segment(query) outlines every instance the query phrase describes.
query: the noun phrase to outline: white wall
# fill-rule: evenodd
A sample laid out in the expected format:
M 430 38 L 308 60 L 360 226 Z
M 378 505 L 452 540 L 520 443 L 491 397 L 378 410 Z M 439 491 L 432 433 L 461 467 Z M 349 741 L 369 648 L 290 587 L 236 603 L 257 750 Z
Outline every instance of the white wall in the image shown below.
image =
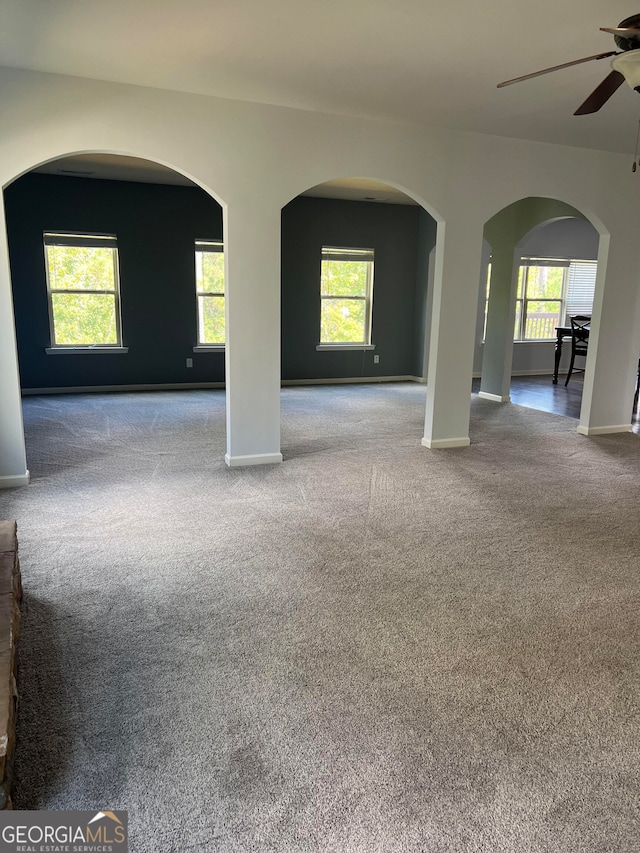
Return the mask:
M 522 256 L 549 258 L 561 258 L 579 260 L 596 260 L 598 253 L 599 234 L 592 224 L 586 220 L 575 218 L 567 218 L 545 223 L 533 228 L 520 244 Z
M 279 248 L 274 246 L 281 207 L 307 187 L 340 177 L 368 177 L 397 186 L 424 204 L 440 225 L 436 253 L 425 438 L 434 447 L 468 438 L 469 389 L 472 371 L 484 222 L 511 202 L 532 195 L 562 199 L 590 216 L 604 234 L 611 233 L 612 272 L 593 324 L 603 323 L 598 347 L 599 380 L 593 388 L 585 421 L 597 427 L 621 423 L 629 397 L 625 382 L 637 360 L 634 342 L 640 338 L 636 317 L 639 212 L 624 156 L 432 128 L 421 128 L 4 68 L 0 73 L 0 182 L 3 186 L 44 161 L 75 152 L 102 151 L 152 159 L 181 171 L 216 196 L 226 210 L 230 341 L 227 450 L 228 462 L 279 458 Z M 22 430 L 15 415 L 7 415 L 10 425 L 0 420 L 5 439 L 0 444 L 0 478 L 25 474 L 16 436 Z M 1 357 L 3 407 L 17 393 L 5 316 Z M 0 309 L 8 311 L 8 282 L 0 276 Z M 6 264 L 7 250 L 4 228 L 0 242 L 1 267 Z

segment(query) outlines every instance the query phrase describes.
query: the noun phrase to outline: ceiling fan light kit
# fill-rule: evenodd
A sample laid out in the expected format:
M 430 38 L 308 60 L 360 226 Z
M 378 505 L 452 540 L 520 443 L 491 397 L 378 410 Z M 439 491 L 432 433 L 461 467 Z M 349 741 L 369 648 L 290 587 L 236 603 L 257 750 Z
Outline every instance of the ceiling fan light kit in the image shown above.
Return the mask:
M 616 56 L 611 60 L 611 67 L 622 75 L 629 86 L 636 91 L 640 91 L 640 49 L 635 49 L 627 51 Z

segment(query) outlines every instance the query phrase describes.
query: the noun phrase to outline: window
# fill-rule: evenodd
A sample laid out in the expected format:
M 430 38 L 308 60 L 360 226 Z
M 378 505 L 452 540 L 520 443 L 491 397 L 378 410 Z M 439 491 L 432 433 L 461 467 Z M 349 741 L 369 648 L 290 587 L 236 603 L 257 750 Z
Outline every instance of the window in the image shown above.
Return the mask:
M 44 233 L 44 240 L 52 347 L 121 347 L 121 333 L 117 241 L 116 236 L 54 233 Z
M 198 346 L 225 346 L 225 294 L 223 245 L 221 242 L 200 240 L 196 242 L 195 259 L 198 325 Z
M 367 249 L 334 248 L 324 247 L 322 251 L 321 264 L 321 308 L 320 343 L 325 345 L 338 344 L 354 344 L 371 345 L 371 324 L 373 281 L 374 251 Z
M 566 274 L 569 262 L 534 259 L 525 259 L 519 269 L 516 302 L 514 340 L 540 340 L 555 338 L 555 327 L 561 324 L 563 319 L 563 298 L 566 282 Z
M 487 321 L 488 317 L 489 301 L 490 294 L 491 272 L 492 266 L 491 257 L 487 266 L 487 272 L 485 286 L 485 298 L 484 319 L 482 340 L 484 341 L 486 338 Z
M 556 326 L 568 324 L 570 316 L 578 314 L 590 314 L 592 310 L 597 265 L 596 261 L 581 261 L 554 259 L 523 258 L 519 269 L 514 332 L 514 340 L 545 340 L 554 339 Z

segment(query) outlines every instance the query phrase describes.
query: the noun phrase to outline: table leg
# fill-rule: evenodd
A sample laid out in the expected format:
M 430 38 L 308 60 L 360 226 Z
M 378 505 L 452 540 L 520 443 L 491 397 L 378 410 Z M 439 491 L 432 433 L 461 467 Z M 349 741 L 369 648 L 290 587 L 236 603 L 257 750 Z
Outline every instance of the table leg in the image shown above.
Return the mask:
M 553 378 L 553 384 L 557 384 L 558 380 L 558 374 L 561 356 L 562 348 L 562 334 L 558 334 L 556 339 L 555 350 L 555 358 Z

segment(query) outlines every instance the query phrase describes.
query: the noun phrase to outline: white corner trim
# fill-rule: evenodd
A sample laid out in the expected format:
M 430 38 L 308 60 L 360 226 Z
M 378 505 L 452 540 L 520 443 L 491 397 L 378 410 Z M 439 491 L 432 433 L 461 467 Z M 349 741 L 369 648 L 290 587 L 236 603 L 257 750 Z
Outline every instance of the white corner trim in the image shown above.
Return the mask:
M 448 439 L 428 439 L 423 437 L 421 441 L 422 445 L 430 449 L 456 448 L 469 446 L 471 442 L 469 437 L 464 437 Z
M 225 454 L 225 462 L 228 467 L 237 467 L 252 466 L 279 463 L 283 463 L 283 457 L 281 453 L 266 453 L 263 454 L 232 456 Z
M 504 396 L 492 394 L 488 392 L 479 391 L 478 394 L 479 397 L 496 402 L 505 403 L 511 402 L 511 399 L 509 395 Z
M 614 425 L 594 427 L 590 427 L 579 425 L 576 430 L 579 434 L 587 436 L 601 435 L 623 433 L 627 433 L 632 431 L 632 424 L 621 424 L 619 425 Z
M 97 354 L 127 354 L 130 348 L 123 346 L 89 346 L 83 347 L 79 346 L 77 347 L 49 347 L 45 348 L 46 355 L 74 355 Z
M 30 476 L 28 469 L 23 475 L 14 475 L 0 476 L 0 489 L 2 489 L 29 486 Z
M 316 351 L 368 351 L 375 350 L 376 346 L 375 345 L 355 344 L 318 344 L 316 347 Z

